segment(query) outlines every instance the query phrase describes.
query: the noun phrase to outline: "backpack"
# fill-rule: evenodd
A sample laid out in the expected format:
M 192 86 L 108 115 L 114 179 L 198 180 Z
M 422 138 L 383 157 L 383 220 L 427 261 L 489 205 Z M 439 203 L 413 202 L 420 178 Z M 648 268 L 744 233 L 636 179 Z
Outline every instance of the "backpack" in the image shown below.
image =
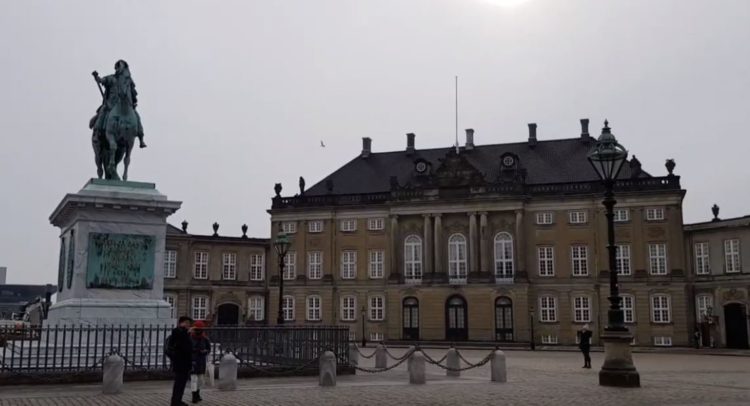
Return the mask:
M 171 335 L 166 338 L 164 347 L 165 349 L 164 351 L 166 356 L 171 360 L 176 356 L 177 352 L 177 350 L 175 340 L 172 335 Z

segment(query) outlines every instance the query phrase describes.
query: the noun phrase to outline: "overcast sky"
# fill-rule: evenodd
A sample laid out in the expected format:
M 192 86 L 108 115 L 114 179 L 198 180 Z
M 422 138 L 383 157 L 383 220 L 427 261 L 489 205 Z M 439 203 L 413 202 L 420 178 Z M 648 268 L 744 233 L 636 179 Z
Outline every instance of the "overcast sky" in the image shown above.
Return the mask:
M 111 74 L 116 59 L 127 59 L 139 92 L 139 110 L 145 126 L 147 150 L 134 150 L 130 180 L 155 182 L 159 190 L 184 205 L 170 220 L 174 225 L 188 219 L 193 233 L 209 233 L 214 220 L 221 224 L 220 234 L 240 235 L 240 226 L 247 222 L 251 236 L 267 237 L 270 233 L 268 210 L 275 182 L 284 182 L 284 194 L 295 194 L 299 175 L 311 185 L 361 152 L 361 137 L 372 137 L 374 151 L 403 149 L 407 132 L 415 132 L 417 148 L 450 146 L 454 137 L 454 75 L 459 75 L 460 128 L 475 128 L 477 144 L 523 141 L 527 136 L 527 122 L 537 122 L 539 139 L 576 137 L 579 133 L 579 119 L 589 117 L 597 134 L 606 116 L 615 134 L 652 175 L 665 175 L 664 159 L 674 158 L 687 195 L 684 204 L 684 222 L 709 220 L 711 204 L 720 204 L 722 218 L 750 214 L 748 178 L 748 111 L 750 107 L 750 0 L 550 0 L 194 1 L 0 1 L 0 262 L 8 268 L 8 283 L 56 283 L 59 232 L 47 220 L 65 193 L 78 191 L 95 172 L 87 124 L 101 100 L 90 73 Z

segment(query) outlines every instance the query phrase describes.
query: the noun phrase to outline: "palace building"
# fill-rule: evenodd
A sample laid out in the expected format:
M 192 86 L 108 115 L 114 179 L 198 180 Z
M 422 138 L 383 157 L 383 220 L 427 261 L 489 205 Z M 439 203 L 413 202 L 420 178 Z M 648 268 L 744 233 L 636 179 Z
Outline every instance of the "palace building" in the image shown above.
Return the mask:
M 594 344 L 606 324 L 609 293 L 606 240 L 606 221 L 602 204 L 604 186 L 586 158 L 596 139 L 589 135 L 587 119 L 582 119 L 581 133 L 571 138 L 544 140 L 536 138 L 536 124 L 530 124 L 527 141 L 476 146 L 473 129 L 466 130 L 466 142 L 458 147 L 419 149 L 414 134 L 408 134 L 404 151 L 373 152 L 370 138 L 364 138 L 360 154 L 307 190 L 295 196 L 282 196 L 280 186 L 269 210 L 274 238 L 280 230 L 292 240 L 284 272 L 283 316 L 287 324 L 348 324 L 355 339 L 377 340 L 501 341 L 546 344 L 575 344 L 577 330 L 587 323 L 594 332 Z M 693 331 L 690 279 L 684 248 L 682 205 L 684 194 L 672 160 L 667 160 L 665 175 L 647 172 L 632 154 L 615 184 L 615 221 L 617 263 L 626 322 L 635 335 L 634 344 L 648 346 L 690 345 Z M 275 254 L 268 257 L 268 295 L 265 302 L 275 309 L 278 305 L 279 265 Z M 246 295 L 262 295 L 260 286 L 242 288 Z M 202 296 L 221 297 L 217 290 Z M 273 324 L 276 318 L 273 310 L 267 318 Z

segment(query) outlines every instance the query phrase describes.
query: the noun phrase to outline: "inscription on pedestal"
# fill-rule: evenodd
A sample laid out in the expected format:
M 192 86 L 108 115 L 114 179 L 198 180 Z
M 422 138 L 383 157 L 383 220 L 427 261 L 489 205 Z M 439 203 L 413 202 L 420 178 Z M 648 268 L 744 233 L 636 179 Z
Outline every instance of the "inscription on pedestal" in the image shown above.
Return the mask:
M 88 288 L 118 289 L 151 289 L 153 285 L 154 273 L 154 255 L 155 237 L 146 235 L 91 233 L 89 239 L 87 270 L 86 280 Z

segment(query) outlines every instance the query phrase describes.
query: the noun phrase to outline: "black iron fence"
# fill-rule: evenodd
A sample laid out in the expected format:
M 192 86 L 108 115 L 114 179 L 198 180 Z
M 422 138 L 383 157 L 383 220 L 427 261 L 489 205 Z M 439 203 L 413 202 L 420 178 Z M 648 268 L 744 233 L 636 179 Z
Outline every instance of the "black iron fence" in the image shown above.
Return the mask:
M 125 358 L 125 371 L 168 371 L 171 365 L 165 353 L 166 342 L 172 330 L 172 326 L 57 326 L 35 327 L 18 326 L 14 327 L 0 327 L 0 378 L 5 376 L 83 372 L 101 372 L 103 360 L 114 352 Z M 329 349 L 337 355 L 339 366 L 348 366 L 348 327 L 330 326 L 300 327 L 291 326 L 287 327 L 215 327 L 204 329 L 212 344 L 212 351 L 208 361 L 217 363 L 225 353 L 231 353 L 238 359 L 240 368 L 244 366 L 252 368 L 272 368 L 275 372 L 287 369 L 297 369 L 303 366 L 317 367 L 315 361 L 321 353 Z

